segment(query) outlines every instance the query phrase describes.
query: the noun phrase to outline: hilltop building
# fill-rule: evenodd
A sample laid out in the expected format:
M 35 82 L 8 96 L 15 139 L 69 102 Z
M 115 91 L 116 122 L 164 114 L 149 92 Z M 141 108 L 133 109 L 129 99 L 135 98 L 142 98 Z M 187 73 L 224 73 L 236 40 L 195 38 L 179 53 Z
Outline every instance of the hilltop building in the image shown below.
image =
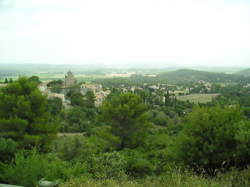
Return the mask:
M 74 77 L 73 73 L 70 71 L 69 70 L 65 76 L 65 86 L 64 84 L 65 88 L 68 88 L 74 86 L 77 82 L 75 78 Z

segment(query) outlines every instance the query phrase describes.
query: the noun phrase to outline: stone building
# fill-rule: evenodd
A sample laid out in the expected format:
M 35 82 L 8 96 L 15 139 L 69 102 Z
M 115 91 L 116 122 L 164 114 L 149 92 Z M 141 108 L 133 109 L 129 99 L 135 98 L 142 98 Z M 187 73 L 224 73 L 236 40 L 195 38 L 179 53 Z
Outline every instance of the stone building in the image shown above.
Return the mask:
M 96 107 L 100 107 L 106 98 L 111 92 L 110 90 L 105 90 L 107 91 L 101 91 L 96 93 L 95 96 L 95 105 Z
M 71 71 L 67 71 L 69 72 L 65 75 L 65 88 L 68 88 L 74 86 L 77 82 L 75 78 L 74 77 L 73 73 Z
M 102 88 L 102 85 L 98 84 L 97 84 L 83 83 L 85 84 L 81 84 L 80 87 L 80 92 L 84 95 L 85 95 L 87 91 L 92 91 L 95 95 L 98 91 L 99 92 L 103 90 Z

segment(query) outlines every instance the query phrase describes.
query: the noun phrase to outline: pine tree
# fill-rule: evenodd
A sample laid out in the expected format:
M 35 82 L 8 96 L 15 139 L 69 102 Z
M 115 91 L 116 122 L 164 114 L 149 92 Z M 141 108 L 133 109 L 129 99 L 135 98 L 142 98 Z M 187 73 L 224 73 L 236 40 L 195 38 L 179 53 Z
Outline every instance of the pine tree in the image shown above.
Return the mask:
M 46 96 L 43 96 L 37 87 L 37 84 L 32 81 L 30 81 L 26 78 L 19 78 L 18 80 L 7 86 L 1 90 L 0 95 L 0 132 L 2 137 L 6 138 L 10 138 L 17 142 L 20 147 L 26 148 L 30 148 L 34 146 L 38 146 L 42 148 L 45 148 L 55 134 L 57 129 L 55 124 L 50 124 L 50 113 L 46 109 Z
M 126 93 L 113 97 L 110 102 L 105 102 L 102 108 L 102 116 L 106 124 L 111 126 L 111 132 L 116 136 L 120 138 L 120 145 L 118 149 L 130 148 L 134 148 L 143 143 L 147 130 L 149 127 L 147 110 L 147 106 L 143 102 L 141 98 L 137 94 Z

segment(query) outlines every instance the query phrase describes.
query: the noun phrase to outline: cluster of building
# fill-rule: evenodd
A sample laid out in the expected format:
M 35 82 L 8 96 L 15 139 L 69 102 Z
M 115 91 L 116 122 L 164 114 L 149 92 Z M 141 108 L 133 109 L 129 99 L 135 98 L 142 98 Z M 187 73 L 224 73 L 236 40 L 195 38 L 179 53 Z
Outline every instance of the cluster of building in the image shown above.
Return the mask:
M 88 91 L 92 91 L 94 93 L 95 97 L 95 106 L 97 107 L 101 106 L 101 105 L 105 99 L 110 93 L 110 90 L 105 90 L 104 92 L 102 85 L 98 84 L 85 83 L 78 85 L 76 80 L 72 72 L 70 70 L 65 76 L 64 84 L 63 85 L 60 89 L 61 89 L 61 93 L 56 93 L 52 92 L 50 88 L 47 86 L 50 81 L 44 81 L 39 85 L 39 89 L 40 91 L 48 96 L 48 98 L 52 98 L 56 97 L 61 99 L 63 101 L 64 105 L 69 105 L 70 103 L 70 101 L 66 99 L 66 95 L 70 90 L 75 89 L 79 90 L 82 95 L 85 95 Z

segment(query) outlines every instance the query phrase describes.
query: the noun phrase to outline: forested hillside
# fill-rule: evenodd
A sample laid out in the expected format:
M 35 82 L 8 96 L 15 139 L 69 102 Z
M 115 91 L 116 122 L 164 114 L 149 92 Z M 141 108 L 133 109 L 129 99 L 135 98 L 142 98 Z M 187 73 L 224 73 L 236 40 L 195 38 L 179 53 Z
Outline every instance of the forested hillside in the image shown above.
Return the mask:
M 240 71 L 235 74 L 240 75 L 248 77 L 250 76 L 250 69 L 247 69 Z
M 204 71 L 200 71 L 188 69 L 180 69 L 180 70 L 169 72 L 163 73 L 158 75 L 157 78 L 161 80 L 164 79 L 165 79 L 172 83 L 183 82 L 196 82 L 200 80 L 216 83 L 229 82 L 238 82 L 236 83 L 247 81 L 248 79 L 243 77 L 240 75 L 229 74 L 219 73 L 208 72 Z

